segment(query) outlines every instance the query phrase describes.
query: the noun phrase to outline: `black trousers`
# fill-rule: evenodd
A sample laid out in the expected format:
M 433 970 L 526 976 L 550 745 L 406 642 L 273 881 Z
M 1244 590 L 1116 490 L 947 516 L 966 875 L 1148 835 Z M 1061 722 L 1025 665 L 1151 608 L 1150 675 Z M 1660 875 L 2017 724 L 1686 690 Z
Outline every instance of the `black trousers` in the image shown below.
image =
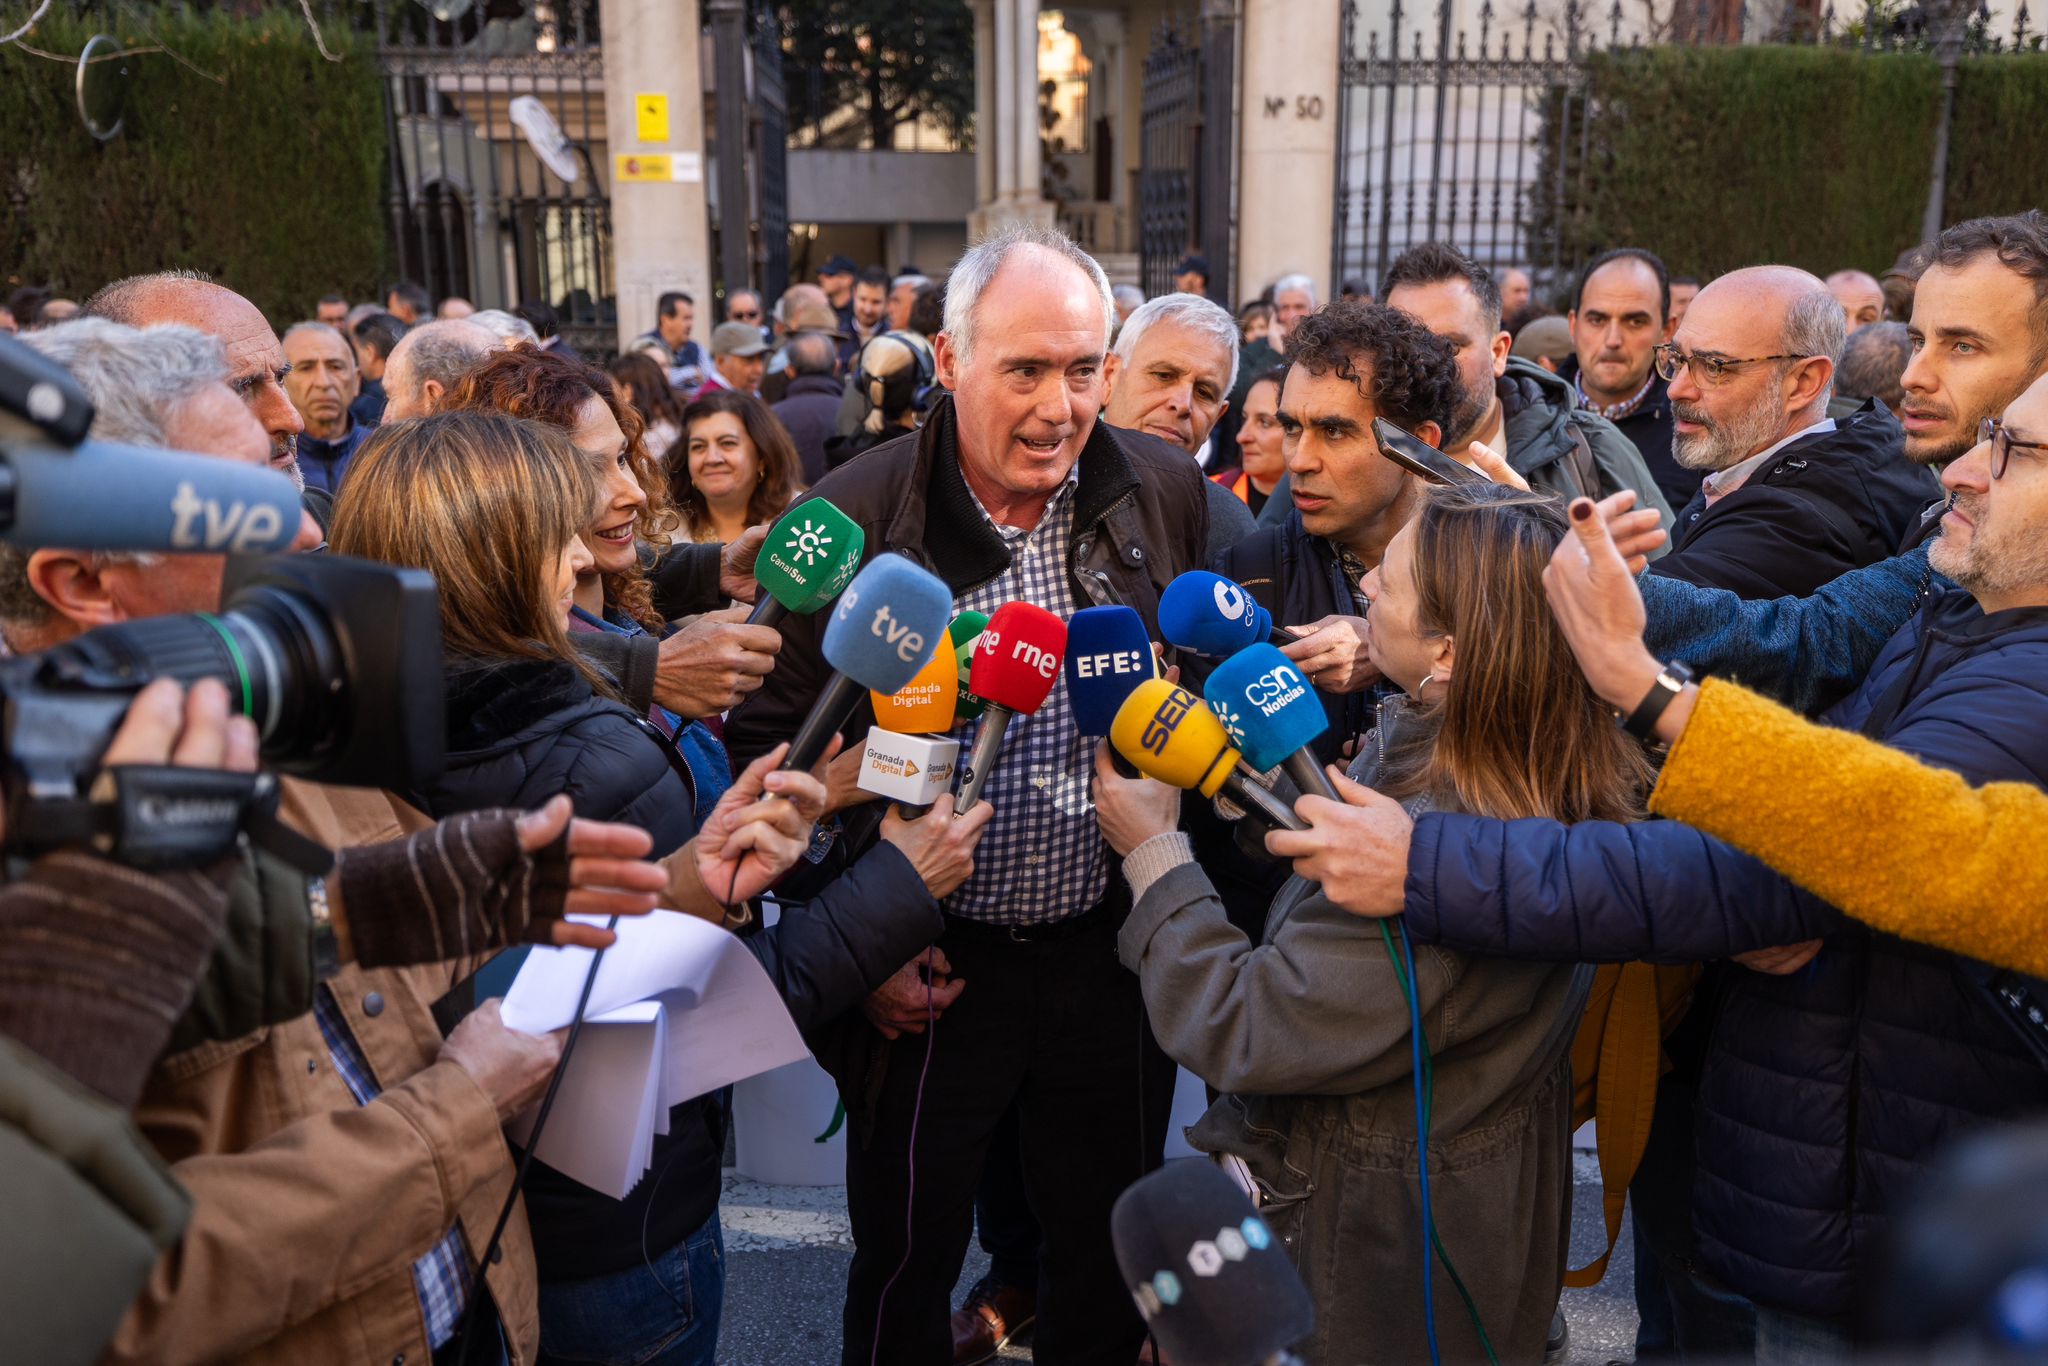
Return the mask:
M 1108 1216 L 1118 1194 L 1161 1161 L 1174 1072 L 1146 1027 L 1137 979 L 1115 959 L 1115 933 L 1121 917 L 1106 906 L 1065 925 L 1015 931 L 949 918 L 940 945 L 966 989 L 926 1036 L 906 1035 L 891 1044 L 870 1132 L 848 1131 L 848 1201 L 855 1244 L 843 1321 L 842 1366 L 950 1366 L 950 1300 L 971 1232 L 974 1197 L 989 1146 L 1013 1101 L 1029 1203 L 1044 1232 L 1033 1356 L 1040 1366 L 1130 1366 L 1145 1333 L 1115 1264 Z

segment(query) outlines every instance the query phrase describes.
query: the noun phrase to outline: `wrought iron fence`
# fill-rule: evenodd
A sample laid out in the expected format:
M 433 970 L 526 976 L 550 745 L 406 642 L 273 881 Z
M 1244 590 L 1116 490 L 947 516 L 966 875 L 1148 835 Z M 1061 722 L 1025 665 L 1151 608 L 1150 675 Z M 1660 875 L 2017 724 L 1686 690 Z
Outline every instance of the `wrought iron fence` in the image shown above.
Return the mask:
M 1503 11 L 1487 0 L 1476 11 L 1476 32 L 1460 21 L 1457 0 L 1437 0 L 1431 10 L 1393 0 L 1385 28 L 1364 29 L 1357 0 L 1344 0 L 1339 135 L 1333 242 L 1333 277 L 1374 283 L 1403 249 L 1426 240 L 1448 240 L 1490 267 L 1521 266 L 1555 282 L 1581 265 L 1568 245 L 1532 241 L 1529 198 L 1540 170 L 1562 178 L 1567 166 L 1586 164 L 1586 56 L 1653 43 L 1721 44 L 1762 41 L 1825 45 L 1865 52 L 1927 51 L 1952 70 L 1959 56 L 2042 49 L 2024 0 L 2007 27 L 1982 6 L 1867 3 L 1846 21 L 1834 8 L 1796 0 L 1773 7 L 1741 0 L 1682 0 L 1661 14 L 1652 6 L 1629 11 L 1617 0 L 1604 12 L 1575 0 L 1546 11 L 1530 0 L 1518 11 Z M 1557 203 L 1569 202 L 1573 187 L 1561 181 L 1548 188 Z
M 1174 265 L 1191 247 L 1198 231 L 1202 131 L 1201 50 L 1178 26 L 1169 24 L 1161 27 L 1143 64 L 1141 166 L 1138 191 L 1139 205 L 1140 285 L 1149 297 L 1171 292 Z

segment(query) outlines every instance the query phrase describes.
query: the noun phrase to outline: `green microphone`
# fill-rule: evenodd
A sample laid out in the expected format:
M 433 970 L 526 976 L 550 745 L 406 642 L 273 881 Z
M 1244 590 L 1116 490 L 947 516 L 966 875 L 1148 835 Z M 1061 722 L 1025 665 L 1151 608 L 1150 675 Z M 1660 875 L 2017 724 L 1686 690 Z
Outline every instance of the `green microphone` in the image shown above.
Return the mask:
M 747 623 L 776 627 L 787 614 L 813 615 L 836 599 L 861 566 L 865 536 L 860 526 L 829 501 L 815 497 L 789 509 L 771 528 L 756 559 L 755 577 L 763 590 Z
M 959 613 L 948 628 L 949 642 L 956 655 L 958 670 L 957 699 L 954 717 L 955 723 L 981 716 L 985 701 L 968 690 L 969 678 L 975 646 L 989 619 L 985 613 L 970 610 Z

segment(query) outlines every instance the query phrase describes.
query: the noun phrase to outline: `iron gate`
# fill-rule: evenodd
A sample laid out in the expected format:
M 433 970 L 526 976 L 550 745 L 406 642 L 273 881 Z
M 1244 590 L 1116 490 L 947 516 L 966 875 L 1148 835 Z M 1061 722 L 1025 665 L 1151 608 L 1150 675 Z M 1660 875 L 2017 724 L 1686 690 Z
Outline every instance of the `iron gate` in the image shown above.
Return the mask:
M 590 354 L 606 354 L 615 347 L 613 270 L 609 197 L 591 148 L 606 141 L 599 0 L 495 0 L 440 20 L 428 7 L 405 0 L 375 0 L 366 7 L 386 82 L 390 173 L 386 213 L 397 274 L 420 281 L 437 297 L 460 294 L 481 307 L 511 308 L 532 300 L 554 306 L 569 344 Z M 533 98 L 566 139 L 568 162 L 558 167 L 546 165 L 512 118 L 514 99 Z
M 2039 47 L 2023 3 L 2009 37 L 1991 32 L 1988 9 L 1952 0 L 1893 11 L 1869 3 L 1847 27 L 1814 0 L 1790 0 L 1768 12 L 1743 0 L 1680 0 L 1648 34 L 1632 26 L 1620 0 L 1604 11 L 1568 0 L 1561 11 L 1540 12 L 1534 0 L 1517 12 L 1500 12 L 1487 0 L 1477 9 L 1477 38 L 1456 21 L 1457 0 L 1436 0 L 1433 9 L 1392 0 L 1386 27 L 1361 34 L 1358 0 L 1344 0 L 1333 256 L 1333 278 L 1363 277 L 1374 288 L 1390 262 L 1409 246 L 1434 239 L 1451 242 L 1488 267 L 1520 266 L 1552 284 L 1566 279 L 1580 267 L 1579 249 L 1560 238 L 1538 243 L 1530 230 L 1530 196 L 1540 169 L 1554 178 L 1546 191 L 1560 207 L 1575 202 L 1566 167 L 1586 165 L 1585 54 L 1653 41 L 1703 44 L 1760 41 L 1842 45 L 1867 50 L 1932 52 L 1952 69 L 1957 56 Z
M 1163 23 L 1145 59 L 1143 72 L 1141 165 L 1139 184 L 1140 283 L 1148 298 L 1173 291 L 1173 267 L 1195 242 L 1199 220 L 1202 117 L 1200 49 L 1176 23 Z

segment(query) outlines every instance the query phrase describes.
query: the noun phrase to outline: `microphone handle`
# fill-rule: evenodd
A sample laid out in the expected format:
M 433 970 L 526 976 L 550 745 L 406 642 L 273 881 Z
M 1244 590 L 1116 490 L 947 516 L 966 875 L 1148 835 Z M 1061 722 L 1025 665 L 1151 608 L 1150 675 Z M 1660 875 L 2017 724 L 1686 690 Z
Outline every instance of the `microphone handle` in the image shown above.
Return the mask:
M 751 612 L 745 624 L 778 628 L 790 610 L 776 597 L 762 588 Z
M 1311 750 L 1305 747 L 1294 752 L 1285 759 L 1282 766 L 1304 795 L 1313 794 L 1334 801 L 1342 801 L 1341 796 Z
M 968 759 L 967 774 L 956 803 L 956 813 L 964 813 L 976 803 L 991 771 L 1003 737 L 1014 711 L 990 702 L 986 707 L 983 718 Z
M 781 765 L 781 769 L 808 771 L 813 768 L 828 746 L 832 737 L 851 715 L 866 690 L 861 684 L 844 674 L 835 671 L 793 738 L 787 755 Z
M 1235 801 L 1249 810 L 1255 810 L 1270 823 L 1280 828 L 1298 831 L 1308 829 L 1307 824 L 1286 804 L 1270 790 L 1253 780 L 1243 770 L 1233 769 L 1224 780 L 1222 790 Z

